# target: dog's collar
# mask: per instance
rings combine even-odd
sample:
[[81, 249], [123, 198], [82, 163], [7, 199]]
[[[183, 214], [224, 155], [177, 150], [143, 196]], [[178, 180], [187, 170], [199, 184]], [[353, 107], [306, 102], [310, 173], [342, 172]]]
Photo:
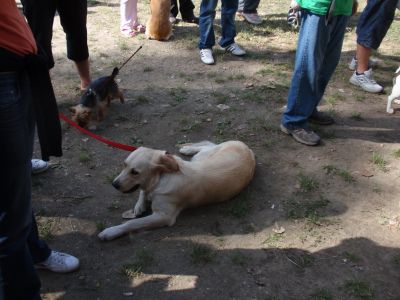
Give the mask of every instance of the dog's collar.
[[87, 90], [87, 94], [94, 94], [92, 95], [96, 96], [96, 92], [91, 88], [88, 88]]

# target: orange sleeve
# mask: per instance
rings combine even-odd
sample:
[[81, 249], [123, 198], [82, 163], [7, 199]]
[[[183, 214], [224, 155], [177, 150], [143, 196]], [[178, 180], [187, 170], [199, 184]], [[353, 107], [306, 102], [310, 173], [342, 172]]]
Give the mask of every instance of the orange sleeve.
[[19, 11], [16, 4], [15, 0], [0, 0], [0, 47], [6, 49], [22, 56], [29, 54], [33, 54], [37, 53], [37, 48], [35, 40], [31, 31], [25, 19]]

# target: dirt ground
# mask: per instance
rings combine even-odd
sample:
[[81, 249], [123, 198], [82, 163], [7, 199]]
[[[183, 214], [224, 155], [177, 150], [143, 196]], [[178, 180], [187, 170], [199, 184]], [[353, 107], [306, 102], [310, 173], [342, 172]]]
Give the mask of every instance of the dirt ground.
[[[279, 122], [289, 87], [298, 35], [285, 24], [289, 1], [274, 0], [262, 1], [259, 11], [264, 19], [263, 24], [255, 27], [237, 19], [237, 41], [249, 52], [245, 58], [237, 58], [215, 49], [217, 65], [207, 66], [200, 62], [197, 48], [198, 30], [196, 25], [180, 23], [174, 27], [175, 38], [168, 42], [147, 41], [143, 36], [127, 39], [119, 35], [119, 1], [89, 1], [88, 26], [91, 69], [94, 78], [110, 74], [113, 67], [118, 66], [142, 44], [144, 48], [126, 65], [118, 77], [118, 83], [125, 93], [126, 103], [113, 102], [107, 117], [95, 133], [120, 143], [164, 149], [177, 154], [177, 144], [205, 140], [217, 142], [235, 139], [243, 140], [256, 153], [257, 167], [254, 179], [246, 190], [227, 203], [184, 211], [175, 226], [131, 234], [110, 242], [100, 242], [97, 235], [103, 228], [123, 222], [120, 214], [134, 205], [138, 194], [121, 194], [112, 187], [111, 181], [117, 175], [128, 152], [111, 148], [62, 123], [64, 157], [51, 159], [52, 167], [48, 172], [33, 177], [33, 202], [41, 234], [53, 248], [76, 255], [81, 261], [80, 271], [63, 275], [40, 271], [43, 299], [264, 299], [400, 299], [400, 152], [400, 106], [393, 116], [385, 113], [387, 94], [375, 95], [360, 91], [347, 82], [352, 73], [346, 67], [354, 52], [356, 15], [350, 22], [339, 66], [327, 90], [321, 108], [335, 117], [336, 123], [328, 127], [314, 127], [325, 141], [318, 147], [304, 147], [279, 131]], [[79, 99], [78, 80], [73, 64], [66, 59], [65, 36], [56, 17], [53, 43], [56, 65], [51, 73], [60, 109], [63, 113]], [[376, 57], [379, 63], [374, 74], [390, 93], [393, 74], [400, 64], [400, 14], [397, 10], [396, 18]], [[146, 0], [139, 3], [139, 18], [145, 23], [149, 13], [149, 4]], [[216, 25], [217, 37], [220, 31], [218, 11]], [[200, 1], [195, 1], [197, 14]], [[41, 152], [36, 144], [36, 157]], [[360, 10], [366, 5], [361, 1]]]

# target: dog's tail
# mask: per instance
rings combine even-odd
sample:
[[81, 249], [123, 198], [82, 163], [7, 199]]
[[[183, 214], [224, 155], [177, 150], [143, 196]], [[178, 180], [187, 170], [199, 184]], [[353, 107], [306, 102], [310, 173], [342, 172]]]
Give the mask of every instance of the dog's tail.
[[119, 68], [117, 67], [115, 67], [112, 72], [112, 73], [110, 77], [110, 79], [114, 79], [119, 73]]

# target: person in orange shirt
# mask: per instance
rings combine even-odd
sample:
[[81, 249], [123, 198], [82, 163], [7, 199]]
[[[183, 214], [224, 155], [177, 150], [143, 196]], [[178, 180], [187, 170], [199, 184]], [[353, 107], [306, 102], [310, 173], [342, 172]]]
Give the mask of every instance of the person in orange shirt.
[[57, 272], [69, 272], [75, 270], [79, 267], [79, 261], [76, 257], [49, 249], [48, 245], [38, 237], [37, 225], [33, 216], [31, 200], [31, 162], [35, 124], [37, 128], [43, 159], [48, 160], [49, 156], [61, 156], [61, 128], [58, 116], [57, 105], [51, 83], [46, 61], [36, 54], [37, 48], [33, 35], [23, 17], [18, 10], [14, 0], [0, 0], [0, 139], [1, 143], [0, 152], [0, 196], [0, 299], [7, 299], [36, 300], [40, 299], [40, 281], [35, 268], [42, 268]]

